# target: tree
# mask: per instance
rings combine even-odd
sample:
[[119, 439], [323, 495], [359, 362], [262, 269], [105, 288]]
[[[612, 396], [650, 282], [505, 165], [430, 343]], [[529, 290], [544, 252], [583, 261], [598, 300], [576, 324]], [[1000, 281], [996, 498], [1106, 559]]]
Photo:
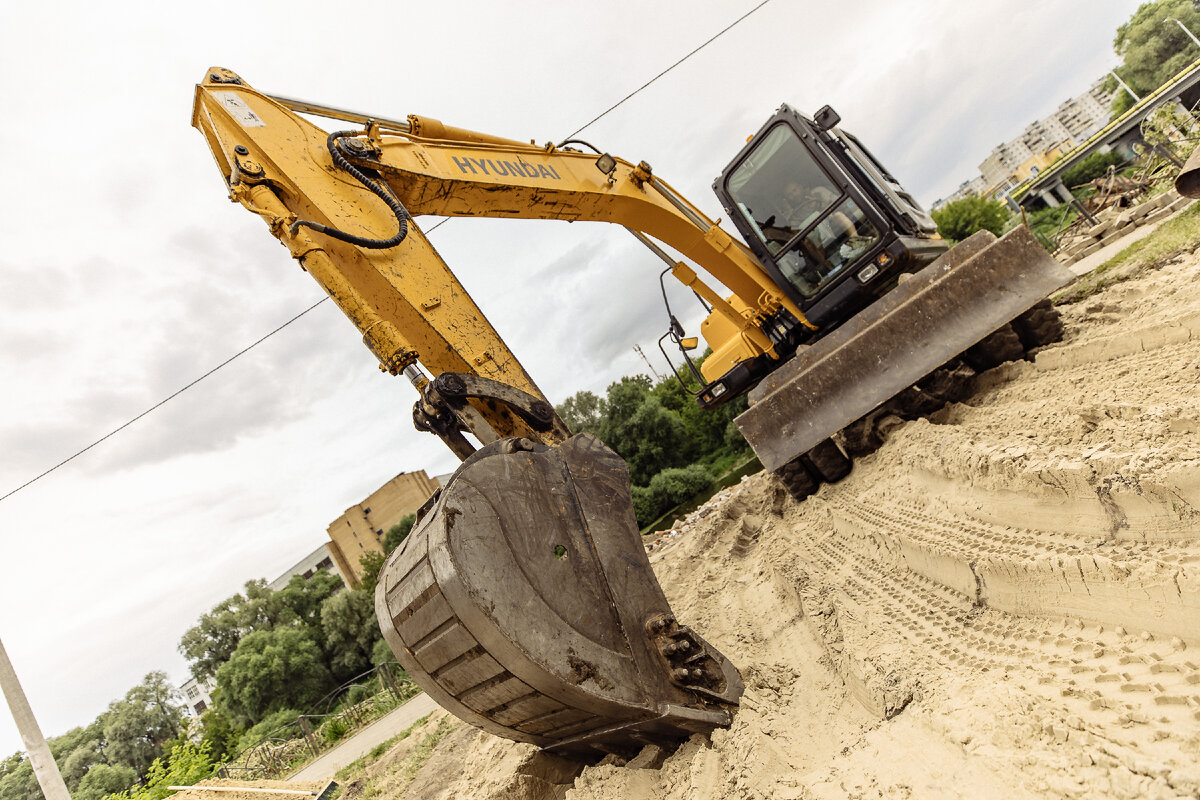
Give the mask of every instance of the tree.
[[89, 769], [79, 782], [78, 786], [73, 795], [74, 800], [100, 800], [108, 795], [125, 793], [137, 780], [139, 775], [134, 768], [124, 764], [111, 765], [104, 763], [99, 763]]
[[243, 637], [253, 631], [270, 629], [286, 615], [293, 612], [282, 603], [277, 593], [269, 588], [263, 578], [246, 582], [244, 588], [245, 594], [236, 594], [217, 604], [212, 610], [201, 617], [195, 626], [185, 632], [180, 641], [179, 650], [190, 663], [191, 673], [197, 680], [206, 681], [213, 677], [219, 667], [229, 659]]
[[319, 641], [324, 637], [321, 630], [320, 611], [322, 604], [345, 585], [338, 576], [318, 569], [308, 580], [300, 575], [294, 575], [283, 589], [278, 592], [278, 600], [285, 610], [276, 624], [285, 623], [291, 625], [299, 625], [313, 630], [315, 639]]
[[218, 707], [212, 707], [205, 710], [200, 717], [201, 731], [200, 744], [206, 744], [210, 752], [215, 759], [222, 760], [236, 753], [240, 742], [240, 732], [234, 727], [226, 714]]
[[146, 675], [142, 683], [130, 689], [122, 700], [112, 702], [104, 716], [103, 732], [105, 741], [104, 752], [106, 760], [111, 764], [126, 764], [141, 775], [161, 753], [165, 744], [181, 736], [183, 729], [184, 709], [177, 699], [175, 691], [164, 672], [156, 671]]
[[556, 407], [556, 411], [572, 433], [581, 433], [585, 432], [598, 433], [601, 423], [607, 415], [607, 402], [592, 392], [584, 390], [577, 393], [568, 398]]
[[[101, 750], [104, 743], [99, 739], [94, 739], [78, 745], [63, 758], [57, 759], [60, 765], [60, 771], [65, 782], [69, 789], [73, 791], [77, 788], [86, 774], [94, 767], [105, 762], [105, 758]], [[120, 791], [124, 787], [112, 791]]]
[[360, 566], [362, 570], [362, 576], [360, 586], [357, 591], [361, 591], [373, 597], [378, 578], [386, 559], [385, 553], [377, 551], [369, 551], [360, 556]]
[[290, 627], [280, 627], [272, 630], [251, 632], [243, 638], [227, 662], [217, 670], [217, 683], [220, 691], [215, 702], [234, 724], [246, 726], [256, 723], [271, 711], [285, 707], [308, 708], [334, 686], [320, 648], [307, 631]]
[[[1200, 35], [1200, 12], [1191, 0], [1155, 0], [1141, 5], [1127, 22], [1118, 27], [1113, 44], [1114, 50], [1124, 63], [1114, 71], [1141, 97], [1152, 92], [1200, 56], [1200, 50], [1181, 28], [1168, 18], [1177, 19], [1192, 32]], [[1110, 75], [1104, 89], [1114, 93], [1112, 106], [1114, 114], [1121, 114], [1135, 103]]]
[[16, 753], [0, 765], [0, 798], [7, 800], [43, 800], [43, 796], [32, 769], [32, 765], [23, 753]]
[[1010, 214], [1004, 204], [998, 201], [989, 201], [977, 196], [952, 202], [931, 213], [938, 227], [939, 232], [944, 238], [956, 242], [961, 241], [979, 230], [987, 230], [997, 235], [1001, 234]]
[[651, 380], [644, 375], [625, 377], [609, 386], [606, 394], [607, 412], [600, 426], [599, 437], [628, 463], [632, 483], [639, 485], [647, 484], [654, 474], [667, 467], [678, 466], [687, 462], [689, 446], [685, 427], [679, 416], [665, 408], [659, 398], [650, 394]]
[[376, 643], [382, 638], [374, 604], [374, 591], [357, 590], [344, 592], [328, 600], [322, 607], [322, 624], [326, 634], [325, 647], [331, 671], [338, 680], [346, 680], [369, 669], [372, 665], [371, 657]]
[[401, 518], [400, 522], [390, 527], [386, 533], [382, 543], [385, 554], [389, 554], [405, 540], [411, 531], [416, 521], [416, 514], [408, 514]]
[[1125, 160], [1117, 151], [1110, 151], [1106, 153], [1093, 153], [1062, 174], [1062, 181], [1069, 188], [1074, 188], [1080, 186], [1106, 174], [1109, 167], [1122, 164]]
[[206, 744], [197, 745], [186, 741], [173, 746], [168, 756], [155, 760], [145, 775], [145, 781], [135, 788], [113, 795], [112, 800], [161, 800], [173, 792], [168, 787], [174, 785], [189, 786], [212, 776], [216, 764]]
[[701, 464], [693, 464], [686, 467], [667, 469], [655, 475], [646, 487], [634, 487], [633, 491], [635, 515], [639, 526], [646, 526], [680, 503], [690, 499], [713, 484], [714, 475]]

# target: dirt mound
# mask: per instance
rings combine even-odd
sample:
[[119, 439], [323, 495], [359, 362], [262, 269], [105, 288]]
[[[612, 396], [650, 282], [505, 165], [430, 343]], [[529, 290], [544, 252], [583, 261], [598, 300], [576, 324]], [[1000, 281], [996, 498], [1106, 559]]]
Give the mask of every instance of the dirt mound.
[[690, 740], [655, 770], [602, 762], [577, 774], [529, 748], [468, 730], [447, 738], [429, 759], [422, 797], [611, 798], [980, 798], [1195, 797], [1200, 789], [1200, 323], [1200, 257], [1166, 265], [1067, 309], [1068, 338], [1035, 359], [982, 374], [972, 400], [898, 429], [879, 452], [857, 463], [850, 477], [798, 505], [762, 474], [720, 494], [687, 530], [654, 546], [651, 560], [679, 618], [733, 659], [746, 677], [746, 697], [730, 729]]

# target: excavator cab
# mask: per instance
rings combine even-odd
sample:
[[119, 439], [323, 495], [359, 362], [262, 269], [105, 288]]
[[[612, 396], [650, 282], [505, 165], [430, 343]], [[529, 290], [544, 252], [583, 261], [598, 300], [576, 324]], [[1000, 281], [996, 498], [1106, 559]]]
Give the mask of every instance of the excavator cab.
[[[759, 261], [819, 329], [853, 315], [890, 289], [901, 272], [916, 272], [949, 248], [936, 234], [936, 224], [854, 137], [836, 128], [839, 116], [826, 105], [812, 121], [785, 104], [764, 124], [714, 183], [714, 190]], [[791, 349], [816, 335], [810, 327], [789, 324], [785, 337]]]

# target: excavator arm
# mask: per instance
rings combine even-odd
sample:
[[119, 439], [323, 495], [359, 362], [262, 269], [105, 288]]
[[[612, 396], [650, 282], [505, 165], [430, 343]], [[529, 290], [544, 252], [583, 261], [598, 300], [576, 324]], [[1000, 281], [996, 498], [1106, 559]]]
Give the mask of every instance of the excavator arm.
[[[562, 146], [539, 146], [447, 126], [435, 120], [413, 116], [402, 122], [374, 119], [258, 93], [226, 69], [212, 68], [197, 89], [192, 123], [204, 134], [233, 199], [263, 218], [272, 232], [352, 320], [386, 372], [408, 375], [423, 388], [425, 375], [413, 368], [419, 365], [436, 377], [446, 372], [494, 380], [527, 394], [531, 403], [546, 399], [411, 217], [429, 215], [601, 221], [624, 226], [645, 242], [648, 236], [672, 247], [733, 293], [727, 298], [707, 284], [684, 262], [671, 263], [673, 274], [712, 306], [722, 336], [705, 368], [714, 378], [746, 360], [778, 357], [762, 326], [769, 316], [783, 311], [803, 323], [804, 317], [745, 248], [652, 172], [649, 166]], [[486, 444], [499, 438], [522, 435], [554, 445], [566, 434], [560, 421], [536, 431], [507, 403], [473, 397], [456, 421]], [[362, 130], [329, 134], [299, 115], [298, 109], [365, 120]], [[432, 403], [424, 427], [438, 432]], [[461, 443], [448, 442], [462, 458], [468, 452]]]
[[[389, 557], [377, 581], [376, 608], [384, 636], [407, 673], [445, 708], [491, 733], [586, 757], [615, 753], [630, 755], [648, 742], [669, 743], [728, 724], [744, 688], [739, 673], [723, 655], [675, 618], [651, 568], [635, 522], [627, 465], [594, 436], [570, 434], [520, 363], [411, 218], [423, 214], [607, 221], [668, 243], [735, 293], [726, 301], [682, 262], [671, 264], [675, 274], [709, 302], [730, 332], [717, 360], [776, 357], [760, 327], [768, 315], [786, 311], [804, 320], [745, 250], [642, 165], [553, 146], [540, 147], [448, 127], [433, 120], [386, 121], [274, 98], [255, 91], [230, 71], [213, 67], [196, 90], [193, 121], [209, 144], [231, 198], [257, 215], [354, 323], [384, 371], [407, 376], [421, 392], [413, 412], [417, 427], [438, 434], [464, 462], [419, 512], [413, 531]], [[327, 134], [298, 114], [304, 109], [365, 122], [364, 130]], [[472, 432], [483, 445], [478, 451], [461, 433]]]

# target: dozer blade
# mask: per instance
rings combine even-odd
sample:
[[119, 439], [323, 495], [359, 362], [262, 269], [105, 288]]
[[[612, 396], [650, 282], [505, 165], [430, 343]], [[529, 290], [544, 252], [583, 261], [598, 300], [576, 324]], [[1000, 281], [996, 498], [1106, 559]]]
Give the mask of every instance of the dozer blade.
[[443, 489], [427, 503], [413, 531], [385, 563], [376, 590], [376, 610], [386, 640], [409, 675], [444, 708], [464, 720], [494, 734], [554, 750], [594, 757], [611, 752], [630, 754], [648, 743], [666, 744], [729, 724], [744, 685], [731, 663], [693, 631], [677, 623], [650, 566], [635, 520], [627, 469], [622, 459], [592, 436], [583, 433], [554, 448], [510, 438], [488, 445], [464, 461]]
[[969, 237], [837, 329], [797, 355], [762, 381], [750, 395], [751, 406], [734, 421], [767, 470], [777, 470], [995, 331], [1074, 278], [1073, 274], [1053, 260], [1022, 225], [999, 239], [984, 230]]

